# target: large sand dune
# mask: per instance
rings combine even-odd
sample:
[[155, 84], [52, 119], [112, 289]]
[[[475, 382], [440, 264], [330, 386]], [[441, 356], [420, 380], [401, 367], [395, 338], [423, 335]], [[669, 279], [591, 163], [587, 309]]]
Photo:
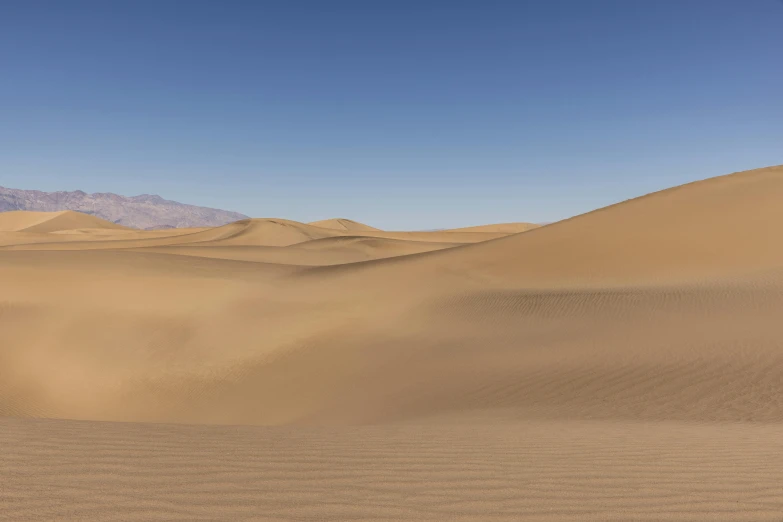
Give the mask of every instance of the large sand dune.
[[[702, 181], [624, 202], [561, 222], [515, 234], [518, 224], [434, 232], [386, 232], [365, 227], [307, 224], [279, 219], [247, 220], [212, 229], [150, 232], [119, 230], [114, 234], [84, 234], [85, 226], [38, 226], [55, 220], [0, 216], [0, 282], [0, 415], [84, 420], [4, 420], [2, 464], [14, 473], [13, 487], [0, 488], [0, 505], [12, 520], [96, 517], [118, 502], [141, 518], [381, 519], [548, 520], [780, 520], [783, 516], [783, 477], [779, 460], [783, 418], [783, 242], [783, 167], [772, 167]], [[100, 497], [86, 494], [111, 467], [118, 474]], [[67, 470], [97, 444], [106, 459]], [[65, 490], [57, 473], [70, 473], [81, 485]], [[47, 486], [34, 487], [36, 473], [53, 477]], [[204, 424], [261, 425], [266, 427], [220, 428]], [[145, 422], [190, 423], [190, 427], [156, 426]], [[148, 503], [132, 505], [138, 495]]]

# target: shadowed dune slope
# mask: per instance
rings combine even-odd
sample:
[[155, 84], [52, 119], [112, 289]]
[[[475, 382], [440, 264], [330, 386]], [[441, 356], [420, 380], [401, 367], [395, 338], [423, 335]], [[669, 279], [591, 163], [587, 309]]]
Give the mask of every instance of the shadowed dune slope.
[[[734, 422], [783, 422], [783, 357], [779, 316], [783, 313], [783, 249], [777, 238], [783, 222], [783, 169], [776, 167], [711, 179], [642, 197], [559, 223], [493, 241], [377, 261], [307, 269], [268, 263], [121, 251], [27, 252], [0, 250], [0, 277], [4, 282], [4, 303], [0, 307], [0, 413], [90, 419], [263, 424], [332, 424], [422, 422], [479, 415], [494, 421], [520, 419]], [[313, 253], [323, 244], [384, 248], [363, 238], [329, 237], [328, 230], [279, 220], [246, 221], [196, 234], [208, 245], [236, 248], [258, 241], [256, 234], [271, 227], [279, 244], [310, 237], [296, 247]]]

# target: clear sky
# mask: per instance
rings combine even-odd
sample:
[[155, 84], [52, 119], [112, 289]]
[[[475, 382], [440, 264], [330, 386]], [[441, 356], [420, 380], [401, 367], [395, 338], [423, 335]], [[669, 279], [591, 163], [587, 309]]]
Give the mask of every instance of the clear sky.
[[512, 221], [552, 221], [668, 186], [734, 171], [783, 163], [783, 2], [776, 0], [549, 0], [531, 1], [461, 0], [95, 1], [0, 1], [0, 186], [26, 189], [158, 194], [169, 199], [239, 211], [257, 217], [282, 217], [305, 221], [340, 216], [388, 229], [435, 228]]

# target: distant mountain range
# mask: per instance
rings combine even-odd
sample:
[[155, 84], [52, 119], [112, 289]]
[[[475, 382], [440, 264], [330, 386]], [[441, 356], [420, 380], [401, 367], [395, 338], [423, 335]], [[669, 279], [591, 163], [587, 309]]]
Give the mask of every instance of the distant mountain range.
[[79, 190], [71, 191], [46, 192], [34, 190], [20, 190], [0, 187], [0, 212], [17, 210], [38, 211], [54, 211], [71, 210], [86, 213], [125, 226], [141, 229], [150, 229], [219, 226], [249, 217], [239, 213], [216, 209], [184, 204], [164, 199], [159, 196], [146, 194], [130, 197], [109, 193], [97, 193], [89, 194]]

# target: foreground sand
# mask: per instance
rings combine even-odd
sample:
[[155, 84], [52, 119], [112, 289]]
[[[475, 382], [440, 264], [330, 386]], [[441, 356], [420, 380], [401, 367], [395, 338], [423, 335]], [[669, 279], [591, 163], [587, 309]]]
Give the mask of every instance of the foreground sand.
[[496, 424], [477, 417], [468, 425], [437, 424], [396, 426], [263, 428], [242, 426], [211, 427], [13, 419], [0, 420], [0, 462], [4, 477], [0, 495], [3, 519], [16, 521], [65, 520], [493, 520], [501, 521], [670, 520], [780, 521], [783, 516], [783, 427], [736, 425], [707, 426], [680, 423], [532, 422]]
[[247, 220], [214, 229], [144, 232], [125, 229], [69, 213], [55, 216], [0, 214], [0, 404], [3, 470], [0, 515], [13, 519], [126, 519], [109, 506], [122, 506], [132, 518], [332, 520], [356, 519], [659, 520], [783, 520], [781, 441], [783, 417], [783, 167], [774, 167], [712, 179], [663, 191], [540, 228], [511, 224], [432, 232], [387, 232], [344, 219], [305, 224], [279, 219]]

